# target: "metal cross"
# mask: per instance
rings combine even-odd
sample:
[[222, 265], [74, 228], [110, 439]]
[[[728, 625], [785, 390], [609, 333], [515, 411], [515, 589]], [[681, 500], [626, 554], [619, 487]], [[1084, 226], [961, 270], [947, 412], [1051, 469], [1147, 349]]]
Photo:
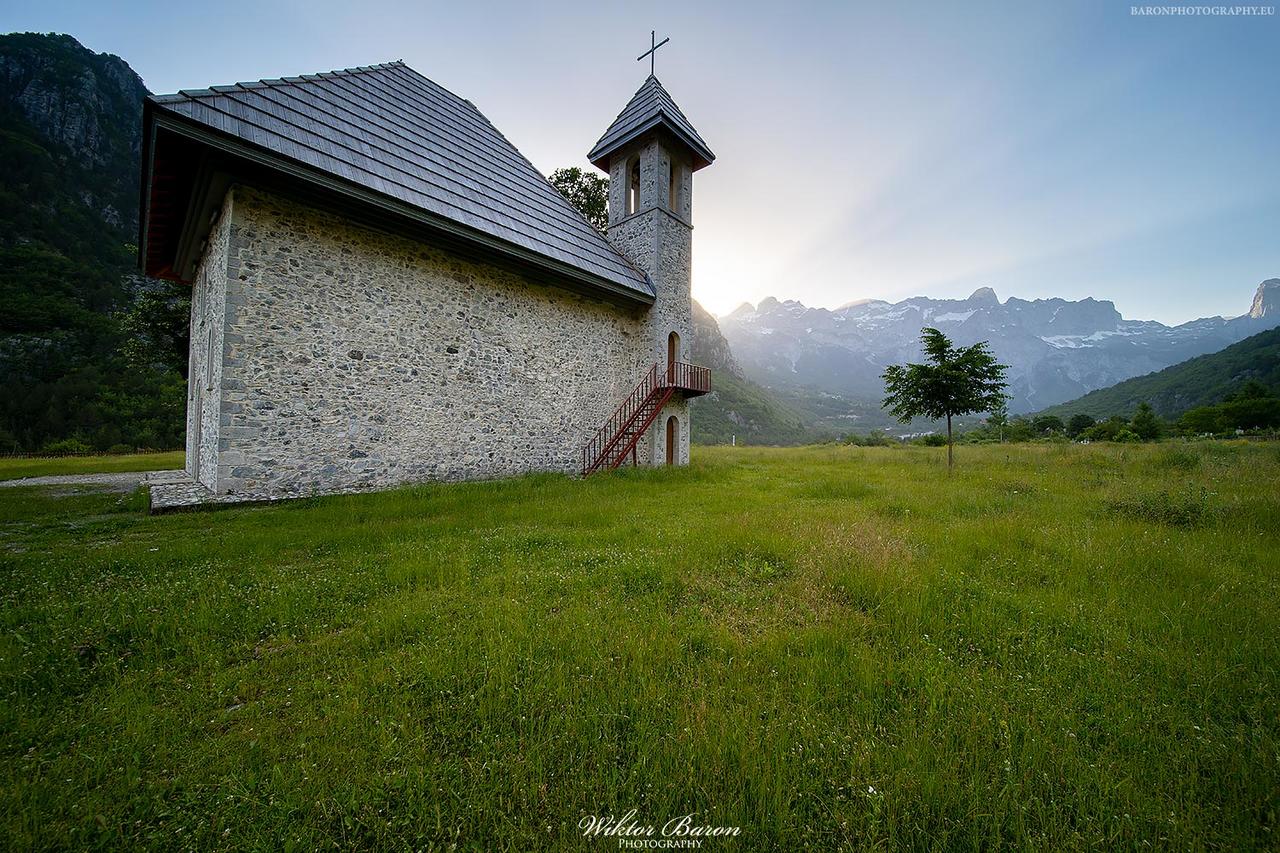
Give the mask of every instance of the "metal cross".
[[651, 72], [650, 76], [654, 76], [654, 63], [656, 50], [670, 41], [669, 37], [665, 38], [660, 42], [655, 43], [656, 35], [656, 31], [651, 31], [651, 49], [637, 57], [637, 61], [642, 61], [647, 55], [651, 61]]

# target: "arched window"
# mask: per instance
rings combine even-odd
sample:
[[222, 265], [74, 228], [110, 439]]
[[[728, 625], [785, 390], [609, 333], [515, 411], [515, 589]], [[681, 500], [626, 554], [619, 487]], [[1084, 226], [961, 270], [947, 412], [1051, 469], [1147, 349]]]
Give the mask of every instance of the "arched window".
[[626, 200], [626, 215], [635, 214], [639, 210], [640, 187], [640, 171], [638, 158], [633, 158], [628, 165], [628, 180]]
[[678, 448], [680, 441], [679, 421], [676, 416], [671, 416], [667, 419], [666, 428], [666, 465], [675, 465], [678, 460]]
[[680, 168], [673, 160], [670, 164], [669, 179], [669, 209], [673, 212], [678, 213], [680, 209], [679, 190]]

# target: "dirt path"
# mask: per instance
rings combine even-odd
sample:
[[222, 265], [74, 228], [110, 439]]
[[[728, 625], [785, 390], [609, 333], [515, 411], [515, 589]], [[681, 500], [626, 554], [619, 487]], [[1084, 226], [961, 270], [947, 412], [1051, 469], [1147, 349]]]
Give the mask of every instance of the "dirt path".
[[141, 484], [145, 478], [151, 477], [163, 472], [118, 472], [89, 474], [37, 476], [0, 481], [0, 487], [59, 486], [81, 486], [103, 491], [124, 492], [131, 492]]

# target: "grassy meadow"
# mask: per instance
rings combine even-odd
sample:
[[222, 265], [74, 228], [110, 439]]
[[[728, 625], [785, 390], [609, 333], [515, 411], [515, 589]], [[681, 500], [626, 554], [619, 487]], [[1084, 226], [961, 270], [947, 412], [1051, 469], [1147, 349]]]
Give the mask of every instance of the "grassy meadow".
[[181, 451], [94, 456], [29, 457], [0, 458], [0, 481], [12, 480], [30, 477], [85, 474], [143, 472], [148, 471], [182, 469], [185, 463], [185, 453]]
[[1280, 832], [1280, 447], [1209, 442], [1196, 445], [1040, 445], [961, 447], [951, 476], [941, 448], [697, 448], [690, 468], [625, 472], [579, 481], [551, 475], [151, 517], [142, 493], [52, 496], [37, 488], [0, 489], [0, 542], [3, 835], [9, 848], [618, 850], [616, 840], [581, 838], [581, 818], [637, 810], [638, 823], [656, 825], [694, 811], [700, 823], [742, 827], [737, 839], [706, 839], [701, 849], [1277, 849]]

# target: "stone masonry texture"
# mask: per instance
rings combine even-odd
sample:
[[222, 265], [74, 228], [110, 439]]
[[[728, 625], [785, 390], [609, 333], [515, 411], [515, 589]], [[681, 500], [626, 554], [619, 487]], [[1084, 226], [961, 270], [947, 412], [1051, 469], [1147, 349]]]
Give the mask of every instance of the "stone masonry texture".
[[[691, 290], [692, 228], [690, 221], [692, 172], [688, 159], [652, 136], [620, 150], [610, 159], [609, 240], [651, 277], [656, 290], [656, 301], [643, 319], [643, 332], [660, 366], [666, 366], [668, 334], [675, 332], [680, 339], [677, 360], [689, 362], [693, 331]], [[689, 457], [690, 416], [687, 401], [678, 395], [665, 407], [639, 448], [649, 465], [662, 465], [666, 459], [666, 420], [674, 416], [679, 424], [679, 445], [674, 456], [676, 464], [688, 464]], [[626, 213], [626, 191], [632, 169], [639, 167], [639, 199], [634, 213]], [[675, 174], [675, 198], [671, 197], [673, 169]]]
[[215, 490], [219, 453], [219, 436], [221, 391], [225, 386], [222, 375], [226, 312], [227, 253], [230, 230], [231, 198], [229, 194], [212, 228], [206, 248], [194, 280], [191, 307], [186, 446], [187, 471], [191, 478], [211, 490]]
[[[691, 300], [692, 168], [684, 148], [650, 136], [616, 153], [612, 161], [608, 239], [650, 277], [658, 295], [649, 309], [620, 306], [572, 292], [402, 236], [375, 231], [290, 198], [240, 184], [229, 189], [210, 233], [193, 285], [186, 472], [152, 484], [153, 506], [166, 507], [370, 490], [419, 481], [495, 478], [535, 471], [578, 472], [584, 446], [653, 364], [666, 368], [669, 334], [678, 335], [677, 359], [688, 362], [693, 333]], [[676, 421], [675, 464], [689, 462], [689, 406], [679, 394], [664, 408], [636, 449], [640, 464], [665, 465], [669, 419]], [[640, 175], [636, 210], [627, 211], [627, 189], [633, 168]]]
[[[201, 451], [198, 481], [215, 493], [267, 497], [379, 488], [405, 482], [503, 477], [531, 471], [578, 472], [583, 446], [656, 359], [651, 312], [621, 307], [522, 279], [514, 273], [461, 259], [425, 244], [359, 227], [331, 214], [250, 187], [232, 188], [207, 250], [200, 286], [208, 290], [200, 323], [223, 328], [210, 345], [193, 309], [192, 375], [212, 378], [207, 396], [218, 402], [216, 428], [199, 430], [202, 447], [216, 440], [216, 469]], [[682, 435], [687, 443], [687, 411], [681, 406]], [[212, 370], [204, 362], [206, 350], [216, 353]], [[212, 409], [202, 396], [200, 411]]]

